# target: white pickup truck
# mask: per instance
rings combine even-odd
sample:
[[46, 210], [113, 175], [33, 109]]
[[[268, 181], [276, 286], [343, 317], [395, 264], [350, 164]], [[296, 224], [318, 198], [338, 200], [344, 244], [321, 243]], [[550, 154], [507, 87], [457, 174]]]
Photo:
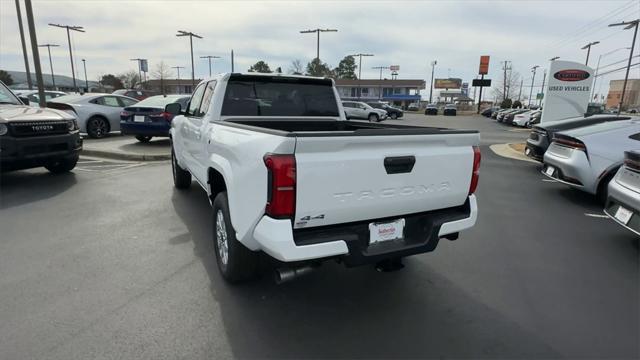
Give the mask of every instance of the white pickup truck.
[[440, 238], [456, 239], [459, 232], [474, 226], [477, 216], [476, 190], [480, 166], [479, 133], [472, 131], [347, 121], [337, 92], [331, 79], [292, 76], [231, 73], [202, 81], [195, 90], [186, 109], [182, 110], [177, 103], [167, 105], [165, 111], [175, 115], [170, 132], [174, 183], [179, 190], [188, 188], [194, 178], [206, 192], [212, 205], [213, 239], [218, 266], [224, 278], [232, 283], [256, 276], [258, 255], [261, 251], [282, 262], [282, 267], [276, 271], [276, 280], [284, 281], [306, 272], [325, 260], [333, 259], [350, 266], [375, 263], [382, 270], [401, 267], [400, 258], [434, 250]]

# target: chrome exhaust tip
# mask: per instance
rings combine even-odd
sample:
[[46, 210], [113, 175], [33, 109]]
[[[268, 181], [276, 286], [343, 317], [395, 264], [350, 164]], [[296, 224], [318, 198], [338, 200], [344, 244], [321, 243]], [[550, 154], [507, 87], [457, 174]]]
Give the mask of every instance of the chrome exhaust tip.
[[304, 266], [295, 268], [280, 268], [275, 270], [275, 282], [279, 285], [297, 278], [298, 277], [309, 273], [313, 270], [312, 266], [306, 265], [308, 266]]

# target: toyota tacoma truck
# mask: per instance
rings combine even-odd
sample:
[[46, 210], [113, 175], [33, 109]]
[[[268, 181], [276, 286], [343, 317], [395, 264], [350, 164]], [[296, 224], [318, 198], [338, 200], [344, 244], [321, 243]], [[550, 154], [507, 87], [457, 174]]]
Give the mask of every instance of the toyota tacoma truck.
[[186, 190], [194, 179], [206, 192], [212, 206], [213, 244], [219, 269], [226, 280], [232, 282], [246, 280], [256, 275], [258, 253], [265, 253], [278, 260], [282, 267], [276, 270], [276, 280], [280, 282], [293, 278], [331, 258], [350, 266], [376, 264], [379, 270], [392, 270], [402, 267], [401, 258], [434, 250], [441, 238], [456, 240], [459, 232], [472, 227], [477, 219], [477, 203], [474, 193], [478, 183], [480, 159], [479, 134], [473, 131], [347, 121], [332, 79], [292, 76], [231, 73], [204, 80], [198, 85], [185, 109], [174, 103], [166, 106], [165, 111], [175, 115], [170, 131], [173, 178], [175, 187]]
[[52, 173], [61, 173], [70, 171], [75, 167], [82, 147], [82, 140], [75, 117], [71, 114], [57, 110], [45, 108], [30, 107], [28, 100], [19, 98], [0, 81], [0, 172], [45, 166], [44, 167]]

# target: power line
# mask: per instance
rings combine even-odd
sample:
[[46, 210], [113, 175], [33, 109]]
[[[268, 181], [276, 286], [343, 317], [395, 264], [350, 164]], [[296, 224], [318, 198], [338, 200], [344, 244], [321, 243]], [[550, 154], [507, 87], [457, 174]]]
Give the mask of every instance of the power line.
[[[595, 77], [599, 77], [602, 76], [616, 72], [623, 70], [625, 70], [629, 67], [625, 66], [623, 67], [600, 74], [599, 74]], [[640, 63], [630, 64], [629, 68], [632, 68], [636, 66], [640, 65]]]
[[[628, 60], [628, 58], [623, 60], [617, 61], [616, 62], [603, 66], [599, 67], [601, 68], [604, 68], [617, 64], [624, 62], [627, 62]], [[640, 55], [635, 55], [637, 56], [633, 56], [633, 58], [637, 58], [640, 57]]]

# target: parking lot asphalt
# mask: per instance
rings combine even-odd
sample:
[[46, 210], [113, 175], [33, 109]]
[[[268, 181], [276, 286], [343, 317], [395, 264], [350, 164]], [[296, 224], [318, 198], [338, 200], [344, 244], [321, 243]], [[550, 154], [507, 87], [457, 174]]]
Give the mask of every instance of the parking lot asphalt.
[[513, 358], [639, 358], [640, 290], [639, 239], [601, 216], [601, 207], [592, 197], [545, 180], [536, 164], [500, 157], [489, 150], [488, 144], [523, 141], [528, 134], [476, 116], [441, 117], [408, 114], [400, 123], [479, 129], [482, 137], [482, 165], [478, 192], [479, 216], [477, 225], [454, 241], [442, 240], [435, 252], [406, 258], [404, 270], [382, 274], [369, 267], [349, 269], [329, 262], [307, 276], [280, 286], [273, 284], [268, 263], [263, 266], [264, 274], [258, 281], [237, 286], [226, 285], [218, 273], [211, 240], [211, 211], [204, 192], [195, 184], [187, 191], [173, 190], [169, 162], [125, 163], [85, 159], [73, 173], [54, 177], [41, 168], [1, 175], [0, 179], [0, 359], [34, 358], [59, 359], [146, 358]]

